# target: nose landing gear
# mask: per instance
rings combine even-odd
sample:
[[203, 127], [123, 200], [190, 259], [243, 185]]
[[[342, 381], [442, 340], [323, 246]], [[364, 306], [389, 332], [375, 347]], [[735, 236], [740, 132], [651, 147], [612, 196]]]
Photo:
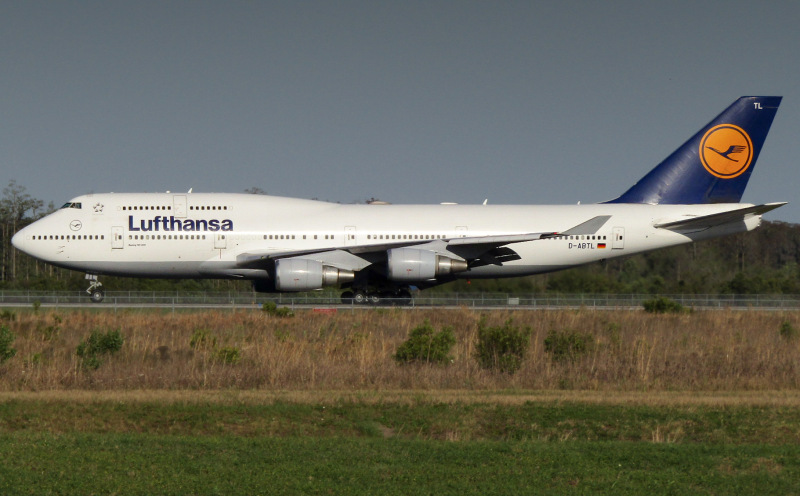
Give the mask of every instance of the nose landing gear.
[[105, 292], [103, 288], [101, 283], [97, 280], [97, 275], [87, 274], [85, 278], [91, 282], [89, 287], [86, 291], [89, 295], [92, 302], [94, 303], [98, 303], [102, 302], [105, 296]]

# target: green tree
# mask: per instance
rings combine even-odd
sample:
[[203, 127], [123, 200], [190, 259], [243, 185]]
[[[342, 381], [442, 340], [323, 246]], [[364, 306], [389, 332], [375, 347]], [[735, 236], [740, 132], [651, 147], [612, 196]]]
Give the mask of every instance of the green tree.
[[15, 180], [11, 180], [3, 190], [3, 196], [0, 200], [0, 222], [2, 226], [0, 234], [2, 238], [2, 270], [0, 270], [0, 281], [15, 280], [18, 267], [17, 261], [18, 259], [16, 251], [11, 247], [11, 239], [17, 231], [31, 222], [42, 213], [43, 201], [33, 198], [27, 192], [25, 187], [17, 184]]
[[445, 327], [437, 333], [426, 318], [423, 324], [418, 326], [411, 331], [408, 338], [398, 349], [394, 357], [399, 363], [418, 362], [448, 364], [452, 359], [450, 352], [456, 341], [452, 328]]
[[482, 368], [497, 370], [509, 374], [514, 374], [521, 366], [529, 345], [531, 331], [529, 327], [523, 329], [514, 325], [512, 319], [508, 319], [502, 326], [489, 327], [485, 325], [485, 319], [480, 320], [477, 341], [475, 347], [475, 356]]

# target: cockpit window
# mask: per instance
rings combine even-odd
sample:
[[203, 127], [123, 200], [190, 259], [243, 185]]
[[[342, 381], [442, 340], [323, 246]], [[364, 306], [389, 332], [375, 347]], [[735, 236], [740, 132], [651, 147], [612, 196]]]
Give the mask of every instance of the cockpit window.
[[70, 208], [81, 209], [83, 205], [79, 202], [67, 202], [60, 208], [63, 209]]

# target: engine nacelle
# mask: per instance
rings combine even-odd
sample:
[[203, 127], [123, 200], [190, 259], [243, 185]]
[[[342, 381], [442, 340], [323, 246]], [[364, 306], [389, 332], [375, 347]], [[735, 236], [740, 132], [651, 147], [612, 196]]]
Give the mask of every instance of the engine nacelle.
[[437, 276], [450, 274], [464, 271], [468, 269], [468, 265], [466, 261], [454, 259], [437, 254], [433, 251], [408, 248], [395, 248], [387, 251], [388, 269], [388, 279], [395, 281], [420, 281], [432, 279]]
[[336, 285], [347, 282], [351, 282], [354, 278], [354, 272], [323, 265], [320, 261], [299, 258], [301, 259], [280, 259], [275, 262], [275, 288], [279, 291], [303, 291], [319, 289], [325, 286]]

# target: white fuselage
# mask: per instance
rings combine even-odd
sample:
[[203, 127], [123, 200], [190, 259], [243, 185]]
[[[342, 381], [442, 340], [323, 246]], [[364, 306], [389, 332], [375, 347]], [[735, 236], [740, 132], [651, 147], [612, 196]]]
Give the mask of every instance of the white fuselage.
[[244, 254], [255, 253], [265, 255], [396, 243], [401, 241], [441, 239], [565, 231], [595, 216], [606, 215], [611, 217], [595, 234], [566, 236], [509, 244], [520, 258], [497, 265], [487, 264], [456, 274], [461, 278], [482, 278], [520, 276], [552, 271], [602, 260], [757, 228], [761, 216], [690, 233], [657, 228], [655, 224], [721, 212], [748, 205], [730, 204], [686, 205], [608, 204], [539, 206], [491, 205], [351, 205], [250, 194], [107, 194], [80, 195], [57, 211], [21, 230], [14, 238], [15, 246], [35, 257], [58, 266], [90, 273], [141, 277], [258, 279], [269, 277], [263, 269], [243, 268], [239, 262]]

